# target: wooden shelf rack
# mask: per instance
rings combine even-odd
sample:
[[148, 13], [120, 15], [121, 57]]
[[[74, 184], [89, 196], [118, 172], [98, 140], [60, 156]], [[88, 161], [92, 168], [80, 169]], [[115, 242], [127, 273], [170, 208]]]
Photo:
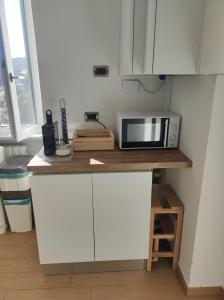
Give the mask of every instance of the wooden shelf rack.
[[[182, 203], [173, 190], [170, 185], [164, 184], [159, 184], [157, 185], [153, 185], [152, 192], [151, 218], [150, 225], [150, 235], [149, 252], [149, 256], [147, 262], [147, 271], [151, 271], [152, 266], [152, 262], [157, 262], [159, 257], [169, 257], [173, 258], [172, 269], [176, 271], [179, 256], [182, 228], [183, 221], [184, 207]], [[165, 248], [164, 250], [163, 245]]]

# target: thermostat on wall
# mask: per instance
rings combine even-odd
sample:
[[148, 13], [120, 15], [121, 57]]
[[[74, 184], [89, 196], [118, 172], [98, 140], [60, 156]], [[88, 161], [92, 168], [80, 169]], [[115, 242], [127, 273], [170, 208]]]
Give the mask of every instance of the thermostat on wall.
[[133, 93], [138, 93], [139, 91], [139, 82], [138, 80], [128, 79], [124, 79], [126, 80], [122, 80], [122, 86], [123, 92], [128, 94]]

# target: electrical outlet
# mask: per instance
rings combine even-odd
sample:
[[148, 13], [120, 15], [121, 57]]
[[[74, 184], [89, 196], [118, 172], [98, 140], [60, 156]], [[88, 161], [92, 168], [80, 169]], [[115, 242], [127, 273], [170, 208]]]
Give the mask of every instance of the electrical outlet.
[[101, 65], [97, 66], [93, 66], [93, 71], [94, 77], [108, 77], [109, 75], [109, 66], [105, 65]]
[[85, 121], [89, 122], [94, 121], [99, 121], [99, 112], [86, 112], [85, 111], [84, 116]]

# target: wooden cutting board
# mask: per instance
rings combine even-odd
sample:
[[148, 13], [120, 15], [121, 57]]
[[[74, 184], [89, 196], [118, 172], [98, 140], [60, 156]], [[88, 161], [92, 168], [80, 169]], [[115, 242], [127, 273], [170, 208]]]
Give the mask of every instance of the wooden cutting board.
[[99, 150], [113, 150], [114, 148], [114, 135], [111, 129], [79, 129], [74, 132], [73, 142], [74, 144], [73, 150], [74, 148], [74, 151], [78, 151]]

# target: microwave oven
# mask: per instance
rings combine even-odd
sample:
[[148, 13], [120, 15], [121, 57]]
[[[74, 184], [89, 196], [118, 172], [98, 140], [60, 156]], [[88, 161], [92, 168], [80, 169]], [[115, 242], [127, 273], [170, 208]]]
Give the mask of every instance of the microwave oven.
[[122, 149], [133, 149], [156, 148], [177, 148], [178, 144], [180, 124], [180, 116], [174, 113], [170, 112], [152, 112], [144, 113], [137, 112], [139, 113], [117, 113], [117, 125], [119, 148]]

